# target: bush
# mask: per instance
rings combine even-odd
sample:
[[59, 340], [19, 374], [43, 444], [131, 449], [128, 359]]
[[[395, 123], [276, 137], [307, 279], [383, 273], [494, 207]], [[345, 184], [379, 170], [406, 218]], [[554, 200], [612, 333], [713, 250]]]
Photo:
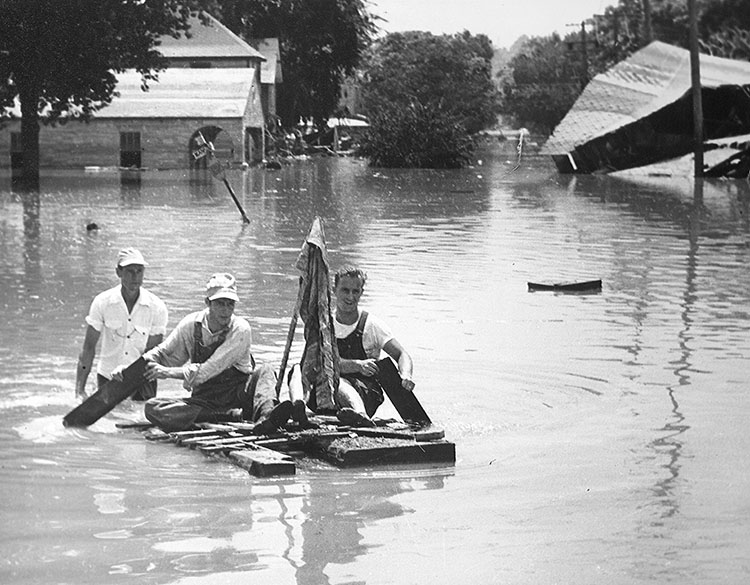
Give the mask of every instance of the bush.
[[448, 114], [439, 107], [423, 105], [412, 101], [407, 107], [384, 104], [378, 112], [370, 117], [370, 129], [365, 135], [356, 154], [368, 158], [371, 166], [397, 168], [461, 168], [470, 162], [474, 149], [474, 142], [463, 126], [455, 117]]

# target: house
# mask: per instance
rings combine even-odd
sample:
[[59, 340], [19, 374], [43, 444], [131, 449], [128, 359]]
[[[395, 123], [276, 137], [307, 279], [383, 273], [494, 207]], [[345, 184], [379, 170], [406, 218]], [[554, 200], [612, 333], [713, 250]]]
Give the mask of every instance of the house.
[[[71, 122], [53, 127], [42, 126], [40, 130], [40, 167], [119, 167], [157, 169], [192, 168], [205, 164], [205, 160], [196, 160], [191, 153], [199, 146], [201, 136], [214, 144], [217, 157], [224, 163], [238, 165], [262, 160], [265, 146], [265, 111], [273, 107], [262, 104], [261, 71], [267, 58], [212, 17], [207, 26], [195, 17], [191, 23], [190, 38], [162, 37], [159, 49], [169, 62], [168, 68], [160, 72], [158, 82], [150, 82], [148, 92], [142, 92], [140, 76], [135, 70], [118, 74], [117, 95], [110, 105], [95, 113], [88, 123]], [[20, 120], [15, 120], [0, 130], [0, 166], [17, 166], [20, 158]], [[273, 96], [274, 92], [267, 89], [266, 95]], [[280, 67], [275, 56], [274, 66]]]
[[[592, 79], [539, 153], [551, 155], [560, 173], [602, 173], [641, 167], [687, 155], [694, 149], [690, 54], [687, 50], [656, 41]], [[750, 63], [701, 54], [699, 58], [702, 93], [704, 139], [708, 148], [716, 148], [719, 140], [731, 144], [743, 142], [750, 131]], [[735, 156], [730, 151], [724, 158]], [[726, 170], [731, 171], [734, 165], [730, 164]]]

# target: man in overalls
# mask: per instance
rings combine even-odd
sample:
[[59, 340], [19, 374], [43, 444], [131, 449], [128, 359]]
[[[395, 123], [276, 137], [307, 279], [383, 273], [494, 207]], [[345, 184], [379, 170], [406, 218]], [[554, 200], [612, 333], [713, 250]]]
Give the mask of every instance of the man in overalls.
[[412, 378], [413, 364], [410, 356], [384, 323], [366, 312], [359, 309], [359, 303], [367, 278], [365, 271], [353, 266], [343, 266], [334, 274], [334, 291], [336, 302], [334, 326], [340, 360], [341, 379], [334, 398], [339, 409], [337, 415], [342, 422], [355, 426], [375, 426], [371, 418], [384, 399], [383, 390], [376, 377], [378, 373], [377, 361], [382, 350], [396, 362], [404, 390], [412, 392], [415, 386]]
[[252, 333], [250, 325], [245, 319], [234, 315], [235, 303], [239, 301], [234, 276], [226, 274], [213, 274], [207, 284], [205, 298], [206, 308], [185, 317], [170, 334], [167, 339], [144, 355], [147, 365], [145, 375], [147, 379], [169, 378], [182, 379], [184, 388], [191, 392], [191, 397], [183, 399], [154, 398], [148, 401], [144, 409], [146, 418], [167, 432], [188, 429], [193, 423], [223, 420], [241, 408], [241, 419], [257, 422], [255, 431], [258, 435], [271, 433], [288, 420], [292, 412], [292, 404], [288, 400], [279, 404], [275, 388], [275, 375], [271, 367], [266, 365], [256, 367], [251, 351]]

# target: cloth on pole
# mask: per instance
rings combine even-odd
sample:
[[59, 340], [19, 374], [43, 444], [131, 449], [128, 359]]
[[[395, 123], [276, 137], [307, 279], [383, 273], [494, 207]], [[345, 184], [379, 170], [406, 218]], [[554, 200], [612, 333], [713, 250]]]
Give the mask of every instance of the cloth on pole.
[[303, 245], [295, 267], [300, 271], [300, 301], [299, 314], [304, 324], [305, 347], [302, 355], [301, 370], [303, 385], [308, 394], [307, 403], [314, 412], [335, 411], [334, 392], [338, 387], [340, 375], [340, 364], [334, 329], [331, 307], [331, 286], [329, 265], [323, 226], [320, 218], [316, 217]]

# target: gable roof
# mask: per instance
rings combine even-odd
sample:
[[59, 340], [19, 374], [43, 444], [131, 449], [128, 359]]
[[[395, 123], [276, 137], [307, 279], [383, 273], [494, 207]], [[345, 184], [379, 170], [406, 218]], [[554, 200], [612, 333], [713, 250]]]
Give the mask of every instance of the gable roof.
[[118, 75], [117, 91], [120, 95], [114, 98], [110, 105], [94, 114], [94, 118], [220, 118], [241, 118], [244, 114], [252, 95], [256, 68], [245, 68], [196, 69], [184, 68], [171, 68], [159, 73], [159, 81], [150, 83], [148, 92], [141, 91], [141, 75], [132, 69]]
[[264, 56], [221, 23], [211, 15], [207, 15], [210, 24], [205, 26], [197, 16], [191, 16], [190, 21], [189, 39], [184, 36], [176, 39], [168, 35], [160, 37], [160, 45], [158, 49], [164, 57], [173, 59], [202, 58], [239, 58], [265, 60]]

